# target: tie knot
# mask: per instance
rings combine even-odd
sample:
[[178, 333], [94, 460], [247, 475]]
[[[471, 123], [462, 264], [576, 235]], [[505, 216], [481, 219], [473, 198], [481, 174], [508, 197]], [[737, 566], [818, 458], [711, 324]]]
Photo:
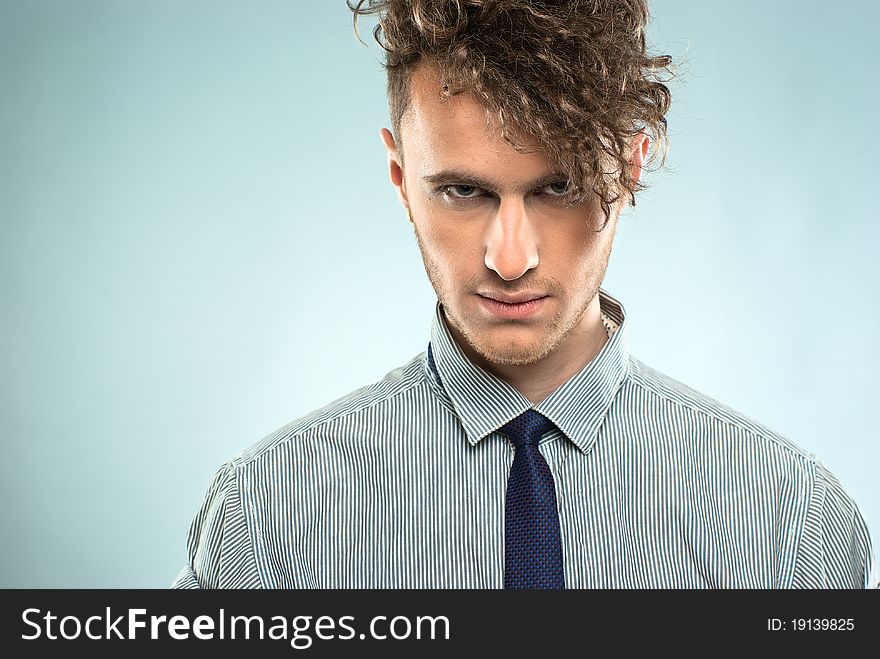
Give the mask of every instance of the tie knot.
[[526, 444], [537, 444], [540, 438], [549, 431], [555, 428], [555, 424], [547, 418], [538, 412], [533, 410], [527, 410], [527, 411], [510, 421], [500, 428], [500, 431], [509, 437], [516, 447]]

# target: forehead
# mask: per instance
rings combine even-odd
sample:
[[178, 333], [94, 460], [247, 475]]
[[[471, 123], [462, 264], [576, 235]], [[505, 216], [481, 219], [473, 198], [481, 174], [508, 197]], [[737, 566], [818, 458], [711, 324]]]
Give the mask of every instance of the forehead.
[[441, 96], [442, 86], [439, 71], [427, 62], [422, 62], [411, 72], [409, 104], [400, 128], [406, 163], [420, 169], [440, 170], [461, 167], [512, 180], [526, 179], [549, 170], [551, 166], [533, 138], [517, 136], [529, 149], [529, 153], [519, 153], [502, 137], [498, 120], [486, 112], [483, 106], [467, 93], [445, 98]]

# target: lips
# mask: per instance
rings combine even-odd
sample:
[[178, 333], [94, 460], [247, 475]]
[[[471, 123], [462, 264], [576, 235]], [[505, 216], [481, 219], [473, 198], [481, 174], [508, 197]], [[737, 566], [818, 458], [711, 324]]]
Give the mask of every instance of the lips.
[[482, 308], [491, 316], [498, 319], [513, 320], [524, 320], [535, 317], [545, 305], [548, 296], [534, 293], [504, 294], [496, 293], [487, 293], [478, 295]]
[[480, 293], [481, 296], [493, 300], [507, 304], [519, 304], [546, 297], [546, 295], [539, 293], [520, 293], [516, 294], [496, 293]]

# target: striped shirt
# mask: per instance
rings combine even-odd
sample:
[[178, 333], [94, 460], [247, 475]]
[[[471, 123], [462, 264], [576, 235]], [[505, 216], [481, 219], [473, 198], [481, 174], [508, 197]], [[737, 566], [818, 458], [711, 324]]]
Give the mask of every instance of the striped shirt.
[[186, 563], [172, 587], [355, 588], [503, 588], [505, 493], [515, 447], [498, 429], [531, 407], [550, 419], [557, 427], [543, 436], [538, 446], [555, 479], [567, 588], [860, 588], [876, 586], [868, 528], [853, 500], [816, 457], [759, 423], [653, 369], [629, 355], [624, 306], [600, 288], [600, 303], [609, 339], [592, 361], [536, 406], [512, 386], [470, 362], [450, 334], [438, 302], [430, 338], [433, 371], [426, 350], [385, 377], [291, 423], [264, 438], [218, 469], [188, 533]]

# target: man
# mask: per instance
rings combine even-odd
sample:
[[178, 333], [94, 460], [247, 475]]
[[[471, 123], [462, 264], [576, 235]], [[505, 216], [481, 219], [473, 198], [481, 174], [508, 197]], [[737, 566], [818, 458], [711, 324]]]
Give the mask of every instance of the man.
[[625, 307], [601, 288], [619, 214], [640, 188], [643, 167], [663, 142], [670, 93], [658, 77], [669, 58], [646, 55], [644, 36], [648, 8], [639, 0], [566, 3], [360, 0], [354, 15], [378, 14], [386, 57], [392, 130], [381, 130], [392, 184], [411, 223], [438, 301], [428, 349], [384, 378], [289, 424], [255, 444], [218, 471], [188, 537], [188, 562], [174, 583], [175, 587], [584, 588], [590, 587], [859, 588], [871, 585], [871, 547], [866, 526], [854, 502], [822, 464], [783, 436], [645, 365], [628, 353]]

